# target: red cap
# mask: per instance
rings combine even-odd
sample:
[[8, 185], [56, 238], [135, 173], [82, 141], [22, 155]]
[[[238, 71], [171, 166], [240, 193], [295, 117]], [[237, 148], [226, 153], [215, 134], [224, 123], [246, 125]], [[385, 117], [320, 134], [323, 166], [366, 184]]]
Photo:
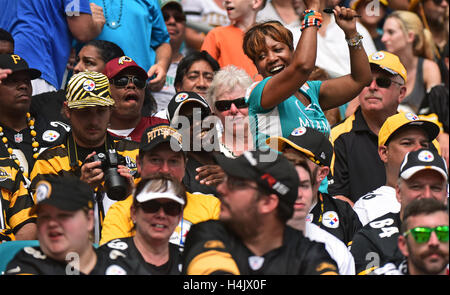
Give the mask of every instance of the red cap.
[[106, 65], [104, 70], [104, 74], [110, 79], [114, 78], [117, 75], [122, 71], [126, 69], [132, 68], [135, 69], [138, 75], [145, 80], [149, 79], [148, 78], [147, 72], [142, 68], [135, 63], [130, 57], [126, 56], [122, 56], [122, 57], [115, 58], [109, 61]]

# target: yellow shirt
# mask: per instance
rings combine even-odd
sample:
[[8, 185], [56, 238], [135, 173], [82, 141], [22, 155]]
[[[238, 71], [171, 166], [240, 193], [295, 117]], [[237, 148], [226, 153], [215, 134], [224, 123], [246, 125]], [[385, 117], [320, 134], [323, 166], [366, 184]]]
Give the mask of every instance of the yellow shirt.
[[[220, 212], [220, 202], [218, 198], [212, 195], [194, 194], [186, 192], [187, 204], [184, 209], [182, 219], [176, 228], [170, 239], [170, 242], [180, 245], [184, 245], [184, 241], [187, 233], [192, 225], [201, 222], [212, 219], [218, 219]], [[114, 203], [109, 209], [103, 223], [100, 245], [114, 239], [134, 236], [133, 223], [130, 214], [130, 210], [133, 200], [133, 196], [129, 196], [127, 199]]]

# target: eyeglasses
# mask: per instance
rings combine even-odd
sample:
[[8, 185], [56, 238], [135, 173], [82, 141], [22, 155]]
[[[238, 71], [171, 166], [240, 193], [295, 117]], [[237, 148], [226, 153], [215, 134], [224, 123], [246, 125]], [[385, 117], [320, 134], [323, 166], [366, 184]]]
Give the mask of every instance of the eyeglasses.
[[182, 13], [178, 11], [176, 11], [172, 13], [166, 12], [168, 11], [164, 11], [162, 12], [165, 23], [166, 22], [172, 17], [174, 18], [176, 22], [185, 22], [186, 20], [186, 16]]
[[431, 236], [431, 234], [434, 230], [439, 241], [445, 243], [449, 241], [449, 226], [438, 226], [434, 228], [426, 227], [416, 227], [411, 229], [407, 231], [402, 235], [406, 237], [409, 234], [411, 234], [416, 242], [420, 244], [428, 242]]
[[392, 80], [386, 77], [378, 77], [374, 79], [378, 87], [383, 88], [389, 88], [393, 82], [401, 86], [403, 85], [403, 84]]
[[177, 216], [181, 213], [182, 209], [182, 205], [174, 201], [161, 203], [156, 200], [152, 200], [141, 203], [139, 205], [145, 213], [157, 213], [160, 209], [162, 207], [165, 214], [172, 216]]
[[248, 106], [248, 104], [246, 102], [244, 97], [243, 97], [232, 100], [220, 100], [215, 102], [215, 106], [218, 111], [222, 112], [230, 110], [232, 104], [234, 104], [238, 109], [247, 108]]
[[125, 87], [129, 84], [130, 80], [137, 88], [143, 89], [145, 87], [146, 83], [146, 81], [136, 76], [121, 76], [123, 77], [113, 78], [112, 81], [112, 85], [113, 83], [116, 87], [121, 88]]

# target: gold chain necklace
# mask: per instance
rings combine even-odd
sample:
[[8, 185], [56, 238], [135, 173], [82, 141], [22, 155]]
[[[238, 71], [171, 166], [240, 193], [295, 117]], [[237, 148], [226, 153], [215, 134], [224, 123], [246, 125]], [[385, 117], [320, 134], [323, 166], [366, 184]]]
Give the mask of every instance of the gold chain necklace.
[[[32, 144], [34, 155], [33, 153], [33, 158], [36, 159], [39, 155], [38, 151], [39, 145], [38, 141], [36, 141], [36, 137], [37, 133], [34, 129], [34, 125], [35, 121], [31, 118], [31, 114], [27, 113], [26, 115], [28, 128], [30, 129], [30, 133], [32, 137]], [[1, 139], [5, 146], [9, 154], [10, 159], [14, 160], [15, 163], [19, 166], [20, 170], [24, 173], [25, 177], [28, 177], [27, 173], [24, 170], [23, 166], [20, 165], [20, 162], [16, 155], [13, 152], [13, 148], [9, 147], [7, 138], [4, 134], [3, 129], [4, 128], [0, 126], [0, 133]]]

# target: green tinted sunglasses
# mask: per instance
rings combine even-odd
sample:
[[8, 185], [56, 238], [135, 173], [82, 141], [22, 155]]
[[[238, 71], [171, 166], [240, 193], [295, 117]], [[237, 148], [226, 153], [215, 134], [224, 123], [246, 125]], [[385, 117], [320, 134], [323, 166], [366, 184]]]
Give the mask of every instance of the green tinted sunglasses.
[[407, 231], [402, 235], [406, 237], [409, 234], [411, 234], [416, 242], [419, 243], [424, 243], [428, 242], [430, 238], [433, 231], [435, 232], [437, 237], [440, 242], [448, 242], [449, 240], [449, 226], [438, 226], [434, 228], [426, 227], [416, 227], [411, 229]]

